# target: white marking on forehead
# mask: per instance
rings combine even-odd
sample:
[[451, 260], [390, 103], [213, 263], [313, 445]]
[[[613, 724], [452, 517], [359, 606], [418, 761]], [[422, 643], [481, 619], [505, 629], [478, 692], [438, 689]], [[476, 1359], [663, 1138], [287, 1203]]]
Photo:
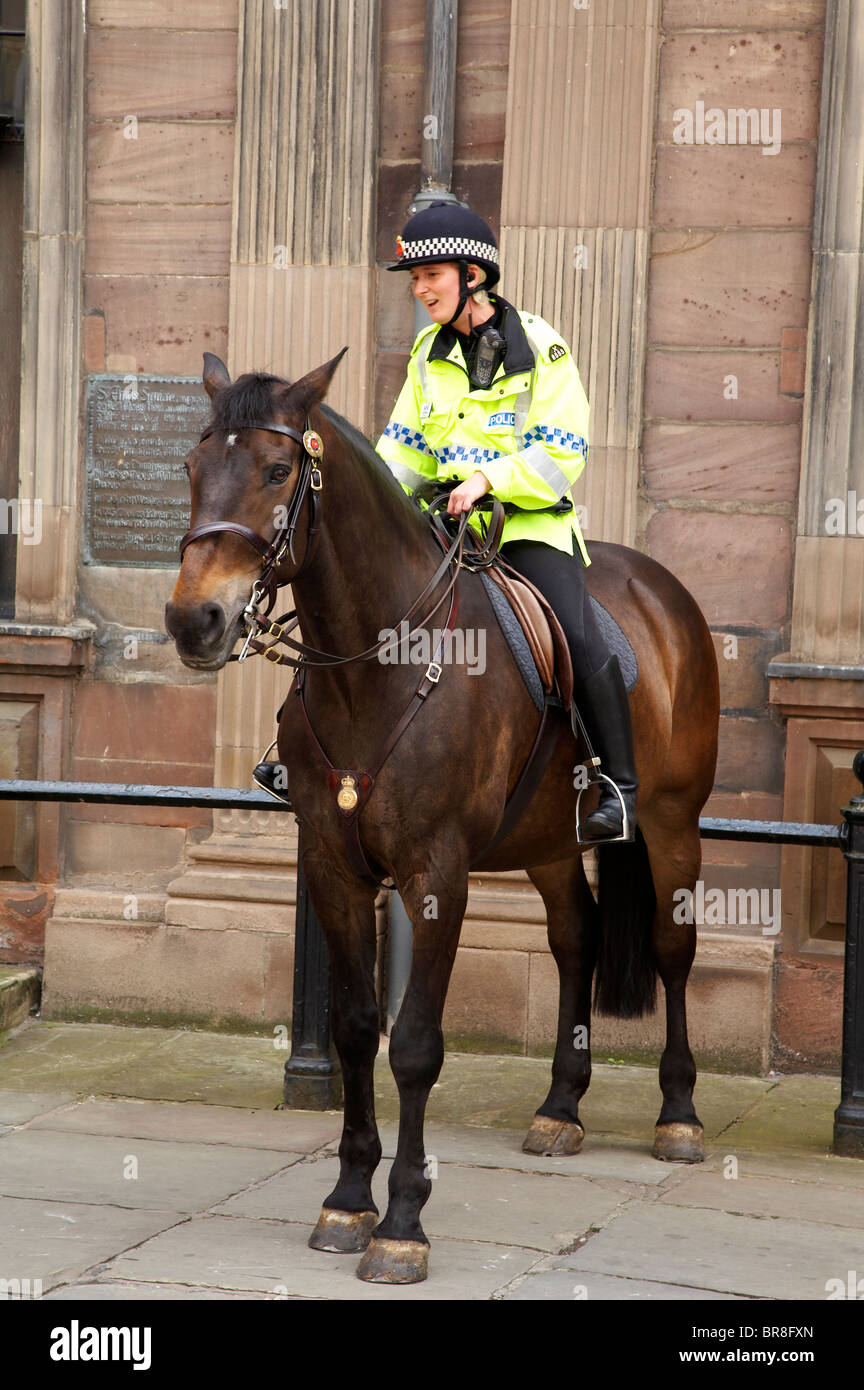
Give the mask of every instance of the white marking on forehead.
[[227, 436], [227, 444], [229, 447], [234, 445], [236, 442], [236, 434], [232, 433]]

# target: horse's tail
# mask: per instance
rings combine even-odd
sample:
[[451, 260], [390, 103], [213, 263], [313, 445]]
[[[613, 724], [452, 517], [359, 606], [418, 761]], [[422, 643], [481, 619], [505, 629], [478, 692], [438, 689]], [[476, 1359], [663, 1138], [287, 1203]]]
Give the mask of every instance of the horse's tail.
[[594, 985], [594, 1009], [599, 1014], [623, 1018], [639, 1018], [656, 1008], [657, 968], [652, 941], [652, 926], [657, 904], [647, 847], [641, 831], [637, 828], [635, 842], [597, 847], [599, 936]]

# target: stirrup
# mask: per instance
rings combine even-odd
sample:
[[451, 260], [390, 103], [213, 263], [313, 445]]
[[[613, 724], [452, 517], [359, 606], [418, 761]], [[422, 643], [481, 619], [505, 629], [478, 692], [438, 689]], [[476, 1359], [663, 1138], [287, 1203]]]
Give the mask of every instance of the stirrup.
[[[611, 777], [597, 770], [594, 780], [578, 790], [576, 809], [576, 829], [577, 845], [588, 847], [595, 847], [622, 842], [632, 843], [634, 839], [623, 795], [618, 786]], [[601, 781], [607, 783], [613, 790], [618, 798], [621, 809], [622, 819], [622, 831], [620, 835], [614, 836], [583, 838], [581, 829], [580, 808], [581, 798], [584, 792]]]

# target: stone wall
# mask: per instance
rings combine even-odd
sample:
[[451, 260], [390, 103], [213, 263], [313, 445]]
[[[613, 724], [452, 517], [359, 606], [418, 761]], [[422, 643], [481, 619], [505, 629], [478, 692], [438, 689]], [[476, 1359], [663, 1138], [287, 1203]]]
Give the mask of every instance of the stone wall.
[[[572, 6], [553, 0], [462, 0], [459, 12], [454, 191], [489, 220], [504, 250], [502, 293], [551, 319], [572, 343], [592, 404], [592, 479], [581, 485], [590, 535], [634, 542], [670, 568], [696, 595], [715, 634], [723, 707], [720, 760], [708, 814], [834, 820], [847, 783], [846, 755], [861, 702], [854, 681], [824, 694], [815, 740], [800, 679], [769, 696], [769, 662], [806, 646], [807, 548], [799, 546], [799, 478], [804, 468], [813, 237], [826, 0], [607, 0]], [[360, 141], [363, 113], [349, 112], [371, 210], [343, 247], [298, 243], [295, 266], [274, 272], [269, 215], [236, 172], [254, 149], [303, 169], [304, 131], [267, 125], [267, 104], [279, 89], [279, 54], [262, 38], [278, 20], [254, 0], [121, 0], [90, 0], [87, 11], [82, 371], [196, 375], [205, 348], [225, 357], [234, 372], [259, 367], [296, 375], [282, 318], [261, 319], [257, 306], [297, 307], [307, 350], [322, 361], [351, 337], [366, 365], [354, 395], [333, 402], [377, 438], [403, 379], [414, 321], [407, 278], [384, 271], [419, 180], [425, 7], [421, 0], [350, 0], [350, 21], [378, 53], [375, 129]], [[30, 904], [60, 870], [60, 891], [24, 911], [31, 959], [48, 914], [47, 1007], [58, 1014], [164, 1018], [253, 1027], [288, 1021], [296, 840], [283, 819], [107, 807], [40, 810], [42, 857]], [[79, 625], [43, 635], [27, 676], [5, 680], [11, 757], [26, 765], [36, 704], [60, 723], [41, 725], [40, 775], [171, 782], [242, 781], [280, 700], [277, 682], [247, 671], [201, 678], [181, 666], [161, 627], [174, 572], [77, 563], [67, 605], [51, 621]], [[771, 846], [705, 843], [706, 886], [785, 893], [781, 946], [755, 923], [701, 927], [692, 991], [692, 1037], [707, 1064], [764, 1070], [772, 1061], [832, 1066], [839, 1051], [838, 857], [819, 850], [783, 859]], [[557, 988], [538, 896], [523, 873], [474, 878], [444, 1022], [451, 1045], [531, 1053], [552, 1051]], [[761, 143], [682, 143], [674, 134], [699, 107], [766, 111], [766, 144], [781, 112], [780, 150], [765, 155]], [[655, 1056], [662, 1039], [659, 1019], [642, 1026], [599, 1025], [595, 1045], [618, 1056]], [[803, 936], [819, 1003], [806, 1025], [784, 950]], [[19, 588], [23, 614], [40, 618], [37, 581]], [[790, 756], [807, 777], [783, 781], [788, 717]], [[571, 241], [587, 249], [586, 274], [570, 265]], [[319, 322], [308, 307], [313, 279], [326, 307]]]
[[[176, 5], [165, 0], [91, 0], [87, 7], [85, 145], [87, 187], [83, 297], [83, 373], [100, 373], [197, 376], [205, 349], [225, 355], [228, 330], [228, 282], [234, 152], [238, 3], [232, 0]], [[185, 863], [186, 849], [207, 834], [213, 817], [205, 810], [109, 806], [63, 808], [61, 883], [47, 931], [45, 1009], [64, 1016], [142, 1018], [211, 1016], [235, 1011], [243, 990], [230, 976], [230, 952], [215, 987], [195, 959], [197, 981], [189, 980], [191, 958], [164, 924], [165, 888]], [[93, 625], [88, 666], [74, 688], [65, 772], [73, 779], [114, 782], [213, 784], [217, 680], [186, 670], [164, 632], [163, 610], [176, 576], [175, 569], [85, 564], [78, 559], [76, 612]]]

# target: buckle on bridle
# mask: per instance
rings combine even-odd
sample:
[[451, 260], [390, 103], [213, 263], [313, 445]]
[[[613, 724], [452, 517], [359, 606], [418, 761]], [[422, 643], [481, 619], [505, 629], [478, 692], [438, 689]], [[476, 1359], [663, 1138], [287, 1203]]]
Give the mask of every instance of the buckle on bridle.
[[318, 492], [323, 489], [323, 481], [322, 474], [319, 468], [313, 466], [310, 475], [310, 486], [312, 490]]
[[428, 666], [425, 673], [425, 678], [433, 683], [437, 683], [440, 679], [443, 669], [439, 663], [432, 661]]

